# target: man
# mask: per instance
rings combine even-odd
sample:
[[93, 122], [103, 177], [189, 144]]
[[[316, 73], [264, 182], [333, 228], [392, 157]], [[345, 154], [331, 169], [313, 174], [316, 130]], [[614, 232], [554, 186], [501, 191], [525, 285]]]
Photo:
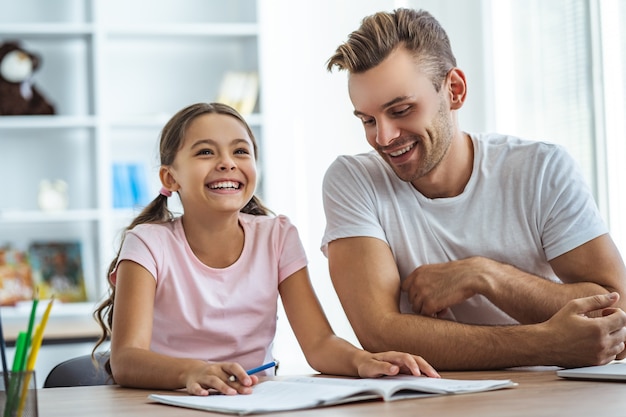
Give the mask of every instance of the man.
[[604, 364], [623, 356], [626, 333], [626, 269], [575, 163], [560, 146], [494, 134], [469, 134], [460, 130], [456, 114], [465, 101], [467, 88], [465, 75], [457, 66], [446, 33], [428, 12], [400, 9], [392, 13], [378, 13], [367, 18], [329, 60], [328, 67], [349, 71], [348, 87], [355, 114], [362, 121], [368, 143], [376, 150], [366, 154], [339, 157], [327, 171], [324, 182], [324, 203], [327, 225], [321, 248], [328, 257], [331, 278], [349, 320], [363, 347], [371, 351], [398, 350], [419, 354], [440, 370], [486, 369], [533, 365], [578, 366]]

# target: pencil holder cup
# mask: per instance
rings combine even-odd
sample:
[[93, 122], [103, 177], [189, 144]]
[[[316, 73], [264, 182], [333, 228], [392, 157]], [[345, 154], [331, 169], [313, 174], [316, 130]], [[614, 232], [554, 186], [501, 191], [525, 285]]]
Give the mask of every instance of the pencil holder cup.
[[6, 373], [0, 372], [0, 417], [38, 417], [37, 387], [36, 382], [35, 371], [25, 371], [23, 372], [8, 372]]

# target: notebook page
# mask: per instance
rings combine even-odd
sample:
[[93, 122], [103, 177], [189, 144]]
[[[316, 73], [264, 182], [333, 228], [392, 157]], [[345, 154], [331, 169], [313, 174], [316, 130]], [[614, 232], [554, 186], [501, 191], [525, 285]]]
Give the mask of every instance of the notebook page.
[[[242, 415], [252, 413], [260, 413], [291, 410], [318, 407], [323, 405], [338, 404], [343, 402], [357, 392], [362, 391], [362, 387], [341, 386], [326, 384], [316, 384], [309, 386], [304, 389], [302, 383], [283, 381], [264, 381], [255, 387], [253, 393], [248, 395], [214, 395], [204, 396], [158, 395], [154, 394], [149, 396], [150, 399], [167, 404], [190, 408], [224, 412]], [[356, 398], [350, 398], [350, 401], [362, 400], [376, 398], [376, 395], [360, 395]]]

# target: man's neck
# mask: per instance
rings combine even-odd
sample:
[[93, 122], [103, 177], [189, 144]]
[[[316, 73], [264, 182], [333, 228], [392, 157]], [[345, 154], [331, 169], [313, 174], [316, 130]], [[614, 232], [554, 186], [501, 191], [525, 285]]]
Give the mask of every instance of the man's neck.
[[460, 195], [464, 190], [472, 174], [474, 157], [474, 149], [472, 141], [468, 133], [458, 131], [451, 143], [449, 148], [442, 160], [433, 170], [426, 175], [412, 182], [413, 186], [425, 196], [432, 199], [441, 198], [448, 198]]

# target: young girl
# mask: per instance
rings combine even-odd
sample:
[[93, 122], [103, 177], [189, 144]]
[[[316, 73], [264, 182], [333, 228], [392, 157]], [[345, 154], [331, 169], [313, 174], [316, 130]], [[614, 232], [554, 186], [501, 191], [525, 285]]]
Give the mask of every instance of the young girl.
[[[256, 164], [257, 146], [250, 128], [235, 110], [225, 105], [200, 103], [181, 110], [163, 128], [160, 146], [161, 165], [159, 175], [163, 186], [161, 192], [127, 228], [118, 255], [109, 268], [110, 296], [94, 313], [104, 332], [94, 350], [111, 335], [110, 371], [116, 383], [126, 386], [159, 389], [186, 389], [191, 394], [208, 395], [210, 387], [225, 394], [249, 393], [259, 377], [247, 375], [245, 370], [272, 360], [272, 343], [275, 335], [278, 295], [282, 300], [285, 312], [310, 366], [321, 373], [367, 377], [405, 373], [438, 377], [436, 372], [422, 357], [396, 352], [371, 353], [358, 349], [334, 334], [315, 295], [309, 279], [305, 254], [296, 230], [285, 216], [271, 216], [254, 193], [257, 179]], [[167, 198], [174, 192], [178, 193], [185, 213], [177, 218], [167, 209]]]

